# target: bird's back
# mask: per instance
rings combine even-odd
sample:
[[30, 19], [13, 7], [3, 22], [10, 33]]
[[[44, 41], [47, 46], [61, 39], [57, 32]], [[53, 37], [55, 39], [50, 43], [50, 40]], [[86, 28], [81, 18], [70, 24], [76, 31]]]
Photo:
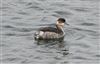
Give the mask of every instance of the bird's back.
[[43, 27], [45, 28], [41, 28], [36, 32], [35, 33], [35, 39], [54, 39], [58, 38], [63, 37], [63, 34], [61, 32], [63, 31], [56, 29], [58, 28], [50, 27]]

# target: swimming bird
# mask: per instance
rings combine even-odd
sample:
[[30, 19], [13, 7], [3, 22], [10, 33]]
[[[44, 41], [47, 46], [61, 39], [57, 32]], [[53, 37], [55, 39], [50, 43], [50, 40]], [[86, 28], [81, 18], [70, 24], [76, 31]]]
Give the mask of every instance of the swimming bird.
[[63, 18], [59, 18], [56, 23], [55, 26], [56, 27], [44, 27], [40, 28], [37, 32], [35, 32], [34, 36], [35, 40], [48, 40], [59, 39], [63, 39], [65, 35], [64, 28], [63, 30], [64, 24], [70, 25], [68, 24], [67, 24], [65, 19]]

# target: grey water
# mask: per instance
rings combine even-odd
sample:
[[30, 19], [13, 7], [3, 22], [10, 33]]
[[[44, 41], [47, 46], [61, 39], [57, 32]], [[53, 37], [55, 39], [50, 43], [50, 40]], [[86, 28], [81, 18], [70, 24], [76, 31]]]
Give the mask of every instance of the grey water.
[[[0, 54], [1, 60], [0, 58], [1, 64], [100, 64], [100, 44], [99, 39], [100, 33], [99, 34], [100, 25], [99, 27], [100, 18], [99, 20], [100, 16], [99, 10], [100, 12], [100, 5], [99, 7], [100, 1], [100, 0], [1, 0], [2, 7], [1, 5], [0, 9], [1, 23], [1, 29], [0, 27], [1, 33], [1, 40], [0, 47], [1, 52]], [[59, 17], [61, 17], [65, 18], [68, 24], [70, 24], [70, 26], [65, 25], [64, 29], [66, 34], [66, 35], [63, 41], [42, 41], [38, 42], [34, 40], [34, 33], [38, 28], [51, 25], [54, 24]]]

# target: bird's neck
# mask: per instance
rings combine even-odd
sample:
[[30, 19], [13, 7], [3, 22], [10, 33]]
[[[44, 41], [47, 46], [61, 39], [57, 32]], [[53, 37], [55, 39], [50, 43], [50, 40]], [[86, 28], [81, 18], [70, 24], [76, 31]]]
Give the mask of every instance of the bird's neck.
[[61, 31], [59, 32], [64, 33], [63, 26], [57, 25], [56, 25], [58, 32]]

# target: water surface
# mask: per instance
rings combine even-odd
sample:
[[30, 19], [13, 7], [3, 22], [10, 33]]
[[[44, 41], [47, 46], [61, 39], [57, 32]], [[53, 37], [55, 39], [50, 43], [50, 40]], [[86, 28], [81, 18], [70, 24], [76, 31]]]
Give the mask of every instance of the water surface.
[[[1, 61], [2, 59], [2, 64], [99, 64], [100, 56], [100, 50], [99, 45], [100, 47], [99, 36], [99, 28], [100, 30], [99, 23], [100, 19], [99, 8], [99, 0], [2, 0], [2, 7], [0, 7], [0, 9], [3, 9], [0, 12], [2, 11], [2, 29], [1, 27], [2, 33], [2, 42], [0, 45], [2, 48], [2, 52], [1, 57], [2, 55]], [[54, 24], [59, 17], [61, 17], [65, 18], [70, 25], [71, 26], [66, 26], [64, 27], [66, 35], [65, 39], [62, 41], [55, 41], [43, 42], [45, 41], [38, 42], [34, 40], [34, 36], [33, 35], [36, 30], [40, 27], [47, 26], [51, 24]]]

